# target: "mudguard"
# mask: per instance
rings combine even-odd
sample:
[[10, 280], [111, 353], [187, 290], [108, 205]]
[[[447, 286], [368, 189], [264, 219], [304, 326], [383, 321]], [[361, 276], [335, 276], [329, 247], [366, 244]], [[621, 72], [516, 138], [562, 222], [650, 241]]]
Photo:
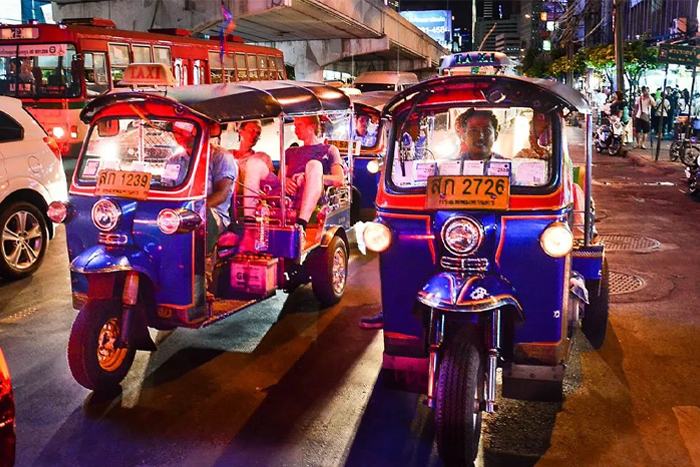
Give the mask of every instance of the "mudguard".
[[458, 273], [449, 271], [442, 271], [429, 279], [418, 293], [417, 299], [423, 304], [430, 307], [445, 311], [475, 313], [487, 311], [503, 307], [514, 307], [517, 311], [519, 318], [523, 320], [522, 308], [515, 296], [515, 291], [511, 284], [501, 275], [471, 276], [463, 276]]
[[156, 289], [160, 289], [160, 284], [157, 273], [157, 269], [149, 255], [141, 249], [127, 246], [123, 247], [108, 247], [104, 245], [97, 245], [86, 250], [74, 259], [70, 266], [71, 271], [82, 274], [87, 274], [108, 273], [126, 271], [132, 270], [145, 275], [149, 278]]

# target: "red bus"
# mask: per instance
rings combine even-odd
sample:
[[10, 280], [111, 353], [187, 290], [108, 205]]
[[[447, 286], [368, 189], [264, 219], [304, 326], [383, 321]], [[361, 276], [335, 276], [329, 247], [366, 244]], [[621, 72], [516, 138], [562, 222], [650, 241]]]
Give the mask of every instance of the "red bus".
[[60, 144], [64, 156], [75, 157], [84, 136], [86, 127], [79, 121], [79, 113], [88, 100], [116, 86], [130, 63], [158, 62], [170, 66], [179, 85], [228, 82], [247, 80], [271, 80], [286, 79], [283, 54], [279, 49], [248, 44], [229, 38], [223, 65], [220, 60], [219, 39], [201, 39], [189, 37], [189, 31], [178, 29], [164, 29], [141, 32], [118, 30], [112, 21], [98, 18], [65, 20], [63, 24], [42, 24], [0, 25], [0, 95], [19, 98], [40, 123]]

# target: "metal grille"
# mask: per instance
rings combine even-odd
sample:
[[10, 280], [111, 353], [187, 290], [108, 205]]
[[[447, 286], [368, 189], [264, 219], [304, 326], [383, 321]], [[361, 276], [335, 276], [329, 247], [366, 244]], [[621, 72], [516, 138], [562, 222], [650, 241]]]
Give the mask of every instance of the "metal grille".
[[483, 273], [487, 271], [489, 267], [489, 261], [485, 258], [462, 258], [444, 257], [439, 261], [442, 267], [448, 270], [469, 272], [470, 273]]
[[647, 237], [642, 237], [623, 235], [600, 235], [600, 239], [605, 245], [605, 249], [608, 251], [622, 251], [645, 252], [650, 252], [656, 250], [660, 247], [661, 243], [654, 239]]
[[630, 293], [638, 291], [646, 287], [647, 283], [643, 278], [630, 274], [616, 272], [610, 271], [609, 284], [610, 285], [609, 292], [610, 295], [618, 295]]

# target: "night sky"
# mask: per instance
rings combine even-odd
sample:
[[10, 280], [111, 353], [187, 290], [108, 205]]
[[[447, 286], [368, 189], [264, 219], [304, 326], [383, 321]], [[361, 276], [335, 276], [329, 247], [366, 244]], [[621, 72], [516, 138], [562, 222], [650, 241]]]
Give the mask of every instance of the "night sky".
[[[453, 27], [466, 27], [471, 25], [471, 0], [400, 0], [400, 10], [452, 10], [454, 18]], [[502, 6], [503, 14], [504, 19], [517, 12], [519, 5], [519, 0], [491, 0], [493, 5], [494, 14], [497, 15], [499, 5]], [[477, 14], [480, 15], [482, 10], [484, 0], [477, 0]]]

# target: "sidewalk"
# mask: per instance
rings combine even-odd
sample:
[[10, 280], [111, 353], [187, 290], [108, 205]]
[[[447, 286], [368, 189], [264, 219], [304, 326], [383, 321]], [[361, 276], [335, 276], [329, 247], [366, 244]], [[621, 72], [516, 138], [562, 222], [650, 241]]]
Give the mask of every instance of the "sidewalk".
[[636, 150], [633, 145], [625, 146], [623, 147], [623, 151], [628, 151], [627, 156], [634, 158], [636, 165], [644, 165], [650, 162], [669, 162], [674, 164], [678, 164], [681, 168], [683, 164], [679, 161], [673, 162], [669, 160], [669, 152], [672, 141], [671, 139], [665, 139], [661, 141], [658, 156], [658, 161], [656, 160], [657, 144], [658, 143], [655, 138], [651, 143], [647, 140], [647, 149], [636, 148]]

